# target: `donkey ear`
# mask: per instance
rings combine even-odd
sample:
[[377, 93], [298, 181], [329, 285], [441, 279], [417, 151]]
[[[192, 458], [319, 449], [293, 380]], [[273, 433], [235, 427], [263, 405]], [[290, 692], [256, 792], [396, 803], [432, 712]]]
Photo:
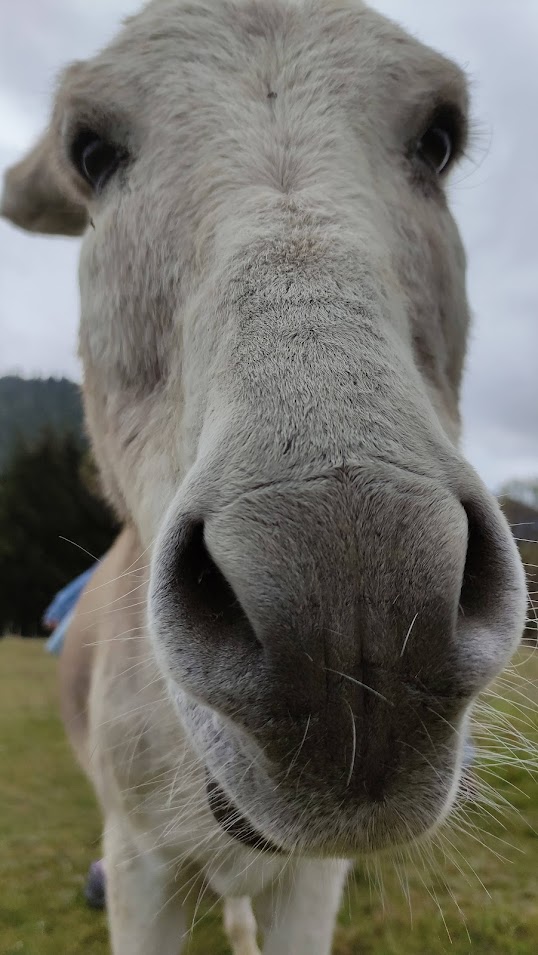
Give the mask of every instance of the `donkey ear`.
[[86, 208], [74, 200], [62, 187], [61, 178], [56, 168], [52, 143], [52, 134], [48, 130], [29, 153], [18, 163], [7, 170], [4, 179], [4, 189], [0, 204], [0, 214], [18, 226], [31, 232], [72, 236], [78, 236], [84, 232], [89, 220]]

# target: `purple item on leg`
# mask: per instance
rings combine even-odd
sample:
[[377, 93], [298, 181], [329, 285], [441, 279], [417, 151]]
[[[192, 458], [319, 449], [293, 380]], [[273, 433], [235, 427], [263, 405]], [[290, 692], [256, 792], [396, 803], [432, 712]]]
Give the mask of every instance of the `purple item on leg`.
[[91, 908], [100, 909], [104, 909], [106, 905], [106, 881], [104, 867], [102, 859], [91, 863], [88, 873], [84, 893], [87, 903]]

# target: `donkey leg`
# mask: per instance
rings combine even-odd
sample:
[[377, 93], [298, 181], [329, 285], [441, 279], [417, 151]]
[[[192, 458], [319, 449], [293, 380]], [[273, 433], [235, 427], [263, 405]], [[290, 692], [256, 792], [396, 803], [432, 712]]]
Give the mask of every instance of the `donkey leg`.
[[346, 877], [349, 867], [349, 863], [339, 860], [318, 861], [314, 860], [305, 860], [295, 863], [290, 863], [277, 883], [267, 889], [262, 896], [253, 901], [264, 935], [263, 955], [330, 955], [335, 922]]
[[224, 905], [224, 927], [232, 948], [233, 955], [261, 955], [257, 942], [257, 927], [250, 900], [247, 896], [242, 897], [226, 898]]
[[180, 955], [189, 922], [187, 911], [180, 896], [175, 895], [178, 887], [165, 857], [157, 851], [141, 852], [129, 834], [127, 822], [115, 818], [107, 820], [104, 838], [104, 849], [106, 880], [106, 900], [113, 955]]

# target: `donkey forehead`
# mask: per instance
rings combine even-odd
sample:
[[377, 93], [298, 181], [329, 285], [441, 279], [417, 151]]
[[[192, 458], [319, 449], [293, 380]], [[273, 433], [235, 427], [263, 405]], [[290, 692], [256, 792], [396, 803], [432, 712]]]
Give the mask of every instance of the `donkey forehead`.
[[[400, 297], [393, 311], [403, 327], [412, 311], [413, 329], [402, 332], [405, 341], [414, 337], [422, 370], [426, 369], [435, 407], [453, 434], [467, 314], [463, 277], [464, 263], [458, 236], [441, 195], [425, 202], [409, 180], [404, 159], [405, 146], [423, 134], [435, 107], [447, 101], [465, 112], [466, 92], [462, 71], [359, 2], [336, 3], [325, 0], [191, 0], [156, 0], [130, 20], [114, 43], [94, 59], [68, 69], [58, 100], [56, 119], [119, 133], [135, 161], [96, 205], [96, 230], [87, 229], [81, 260], [81, 349], [89, 392], [107, 393], [106, 416], [125, 454], [139, 455], [157, 439], [140, 425], [132, 396], [153, 402], [147, 421], [166, 417], [168, 432], [159, 452], [164, 461], [177, 442], [177, 415], [166, 413], [158, 383], [171, 382], [169, 402], [176, 401], [179, 379], [189, 400], [183, 422], [194, 452], [203, 414], [202, 398], [210, 357], [222, 361], [221, 341], [231, 341], [242, 319], [228, 290], [234, 264], [240, 271], [242, 295], [255, 294], [263, 276], [268, 296], [275, 275], [290, 267], [303, 274], [302, 303], [332, 294], [328, 276], [348, 292], [359, 284], [362, 309], [367, 285], [379, 289], [375, 297]], [[354, 329], [354, 346], [345, 357], [349, 365], [364, 357], [366, 344]], [[256, 268], [253, 288], [245, 290], [245, 269], [257, 253], [266, 273]], [[299, 220], [307, 225], [296, 243], [293, 228]], [[257, 327], [249, 321], [245, 335], [253, 343]], [[222, 374], [228, 379], [233, 362], [228, 357]], [[316, 288], [312, 272], [320, 261]], [[334, 333], [343, 337], [343, 321]]]
[[[227, 99], [244, 103], [261, 92], [272, 95], [304, 84], [313, 96], [333, 94], [382, 118], [377, 109], [381, 104], [388, 119], [400, 116], [405, 125], [407, 111], [424, 110], [425, 114], [436, 104], [448, 100], [466, 111], [467, 91], [464, 73], [452, 62], [418, 41], [392, 22], [357, 0], [336, 3], [331, 0], [215, 0], [209, 3], [198, 0], [153, 0], [138, 14], [128, 19], [116, 40], [91, 61], [75, 64], [65, 72], [60, 91], [61, 99], [71, 100], [78, 108], [101, 106], [122, 109], [140, 116], [145, 104], [151, 110], [156, 98], [167, 102], [179, 119], [185, 107], [203, 103], [217, 107]], [[180, 86], [185, 102], [171, 101]], [[356, 99], [367, 88], [367, 101]], [[279, 90], [271, 88], [278, 81]]]

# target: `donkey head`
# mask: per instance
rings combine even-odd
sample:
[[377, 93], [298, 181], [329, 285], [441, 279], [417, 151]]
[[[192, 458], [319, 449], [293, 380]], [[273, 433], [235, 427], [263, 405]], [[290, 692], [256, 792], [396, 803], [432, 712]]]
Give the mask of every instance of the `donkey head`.
[[152, 644], [192, 743], [207, 769], [211, 802], [220, 821], [240, 838], [266, 847], [345, 855], [400, 844], [428, 832], [447, 814], [458, 793], [467, 718], [475, 697], [505, 664], [522, 634], [525, 605], [523, 574], [512, 538], [496, 503], [458, 450], [458, 399], [468, 322], [464, 252], [445, 197], [446, 178], [466, 147], [467, 93], [461, 70], [356, 0], [153, 0], [95, 59], [69, 67], [60, 84], [49, 130], [32, 155], [8, 174], [4, 212], [24, 227], [68, 233], [86, 228], [80, 264], [81, 312], [80, 341], [87, 417], [106, 492], [123, 518], [136, 524], [153, 562], [149, 617]]

